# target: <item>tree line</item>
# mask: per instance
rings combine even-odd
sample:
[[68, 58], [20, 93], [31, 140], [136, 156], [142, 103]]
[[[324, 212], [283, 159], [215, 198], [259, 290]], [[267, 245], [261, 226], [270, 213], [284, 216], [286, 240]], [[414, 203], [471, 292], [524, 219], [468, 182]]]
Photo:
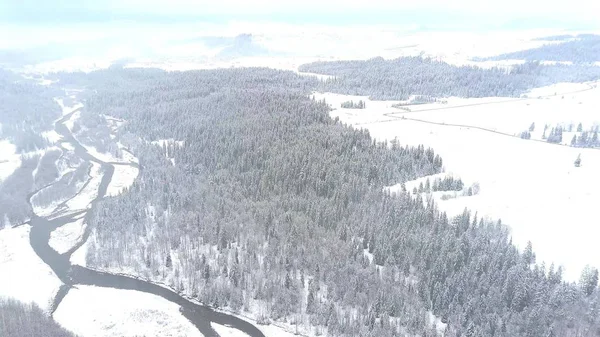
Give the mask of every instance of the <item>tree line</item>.
[[560, 82], [584, 82], [600, 78], [600, 67], [583, 65], [543, 65], [536, 61], [514, 66], [510, 69], [502, 68], [485, 69], [474, 66], [456, 66], [432, 58], [414, 57], [402, 57], [390, 60], [379, 57], [368, 60], [326, 61], [309, 63], [299, 66], [300, 71], [330, 75], [334, 76], [318, 83], [317, 90], [352, 95], [365, 95], [375, 100], [407, 100], [412, 94], [431, 99], [451, 96], [466, 97], [518, 97], [530, 89]]
[[66, 330], [54, 321], [41, 309], [35, 304], [26, 304], [10, 298], [0, 298], [0, 336], [15, 337], [75, 337], [75, 335]]

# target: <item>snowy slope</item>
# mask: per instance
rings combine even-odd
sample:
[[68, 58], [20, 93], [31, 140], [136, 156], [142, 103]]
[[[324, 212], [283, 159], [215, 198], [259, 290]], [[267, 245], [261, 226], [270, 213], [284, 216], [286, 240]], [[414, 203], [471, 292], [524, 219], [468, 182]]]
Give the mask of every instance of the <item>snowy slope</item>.
[[7, 228], [0, 230], [0, 297], [11, 297], [23, 302], [34, 302], [44, 310], [49, 310], [53, 298], [60, 286], [61, 282], [50, 268], [38, 257], [29, 244], [29, 234], [31, 226], [26, 225], [13, 228]]
[[[513, 137], [469, 127], [449, 126], [442, 123], [455, 123], [486, 127], [509, 133], [527, 128], [536, 117], [541, 125], [545, 122], [565, 122], [587, 118], [588, 122], [600, 119], [600, 115], [592, 111], [599, 98], [596, 89], [570, 95], [569, 102], [560, 105], [562, 95], [541, 102], [537, 106], [538, 99], [518, 102], [521, 110], [516, 110], [516, 103], [503, 103], [478, 106], [452, 109], [436, 111], [405, 113], [406, 119], [396, 119], [383, 115], [390, 110], [391, 102], [366, 102], [367, 110], [338, 109], [331, 112], [332, 117], [339, 117], [341, 121], [368, 129], [373, 136], [381, 140], [397, 138], [402, 144], [431, 146], [442, 157], [446, 171], [461, 177], [467, 186], [477, 181], [481, 187], [479, 196], [462, 196], [438, 202], [440, 208], [452, 214], [459, 214], [466, 207], [478, 211], [479, 215], [502, 220], [511, 227], [515, 243], [522, 247], [531, 239], [539, 260], [561, 264], [566, 267], [565, 277], [570, 280], [577, 279], [582, 268], [588, 263], [600, 266], [600, 252], [596, 248], [596, 237], [600, 234], [594, 205], [600, 200], [600, 150], [575, 148]], [[357, 96], [340, 97], [333, 94], [317, 94], [317, 98], [326, 98], [330, 101], [336, 101], [361, 98]], [[583, 165], [577, 169], [572, 163], [580, 153]], [[420, 119], [441, 124], [432, 124], [408, 119]], [[552, 109], [555, 104], [561, 108]]]
[[124, 337], [145, 336], [178, 337], [182, 336], [201, 337], [202, 335], [179, 311], [179, 306], [157, 296], [137, 291], [79, 285], [69, 291], [54, 314], [54, 319], [65, 328], [85, 337]]

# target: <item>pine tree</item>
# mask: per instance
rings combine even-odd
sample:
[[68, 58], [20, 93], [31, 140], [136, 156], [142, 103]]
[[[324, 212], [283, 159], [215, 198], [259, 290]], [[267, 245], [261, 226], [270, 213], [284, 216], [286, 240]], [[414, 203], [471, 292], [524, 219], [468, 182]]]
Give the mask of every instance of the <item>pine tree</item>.
[[582, 272], [580, 279], [579, 284], [582, 290], [586, 295], [586, 296], [590, 296], [598, 285], [598, 269], [595, 268], [588, 265], [586, 265]]
[[166, 268], [170, 269], [172, 266], [172, 261], [170, 253], [169, 255], [168, 253], [166, 259], [165, 264]]
[[535, 263], [535, 255], [533, 252], [532, 245], [531, 241], [528, 241], [525, 248], [523, 252], [523, 258], [525, 262], [529, 265]]

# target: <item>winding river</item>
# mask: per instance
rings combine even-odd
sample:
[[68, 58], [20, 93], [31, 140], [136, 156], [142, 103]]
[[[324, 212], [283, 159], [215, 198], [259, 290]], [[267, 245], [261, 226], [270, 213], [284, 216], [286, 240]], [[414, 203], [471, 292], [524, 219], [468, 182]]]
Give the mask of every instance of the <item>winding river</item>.
[[[79, 211], [54, 218], [48, 217], [40, 217], [34, 214], [31, 219], [30, 244], [35, 252], [54, 272], [63, 283], [53, 301], [52, 312], [56, 310], [65, 296], [72, 287], [79, 284], [127, 290], [135, 290], [159, 296], [180, 306], [183, 315], [206, 337], [219, 337], [218, 333], [212, 328], [211, 323], [225, 325], [238, 330], [252, 337], [265, 337], [263, 333], [252, 324], [237, 317], [223, 313], [214, 311], [209, 307], [192, 302], [173, 291], [162, 286], [131, 277], [93, 270], [85, 267], [71, 264], [70, 259], [71, 255], [86, 242], [91, 232], [91, 226], [87, 226], [81, 240], [77, 244], [64, 254], [60, 254], [50, 246], [49, 242], [52, 231], [70, 222], [83, 213]], [[63, 142], [69, 143], [73, 146], [75, 155], [89, 163], [94, 162], [100, 165], [104, 173], [96, 197], [91, 204], [91, 209], [104, 197], [114, 172], [114, 163], [104, 162], [92, 156], [75, 138], [70, 131], [64, 124], [79, 108], [58, 120], [55, 124], [55, 131], [63, 137]], [[85, 216], [87, 224], [92, 213], [88, 210]], [[31, 198], [36, 192], [32, 192], [27, 199], [31, 208]], [[136, 163], [126, 164], [140, 168]]]

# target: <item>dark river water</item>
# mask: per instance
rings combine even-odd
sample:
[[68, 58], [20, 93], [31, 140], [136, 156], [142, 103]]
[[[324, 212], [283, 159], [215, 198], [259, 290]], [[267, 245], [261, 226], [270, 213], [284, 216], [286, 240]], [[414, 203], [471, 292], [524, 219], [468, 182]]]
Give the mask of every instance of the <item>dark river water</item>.
[[[252, 337], [264, 337], [263, 333], [251, 323], [234, 316], [214, 311], [209, 307], [195, 303], [164, 287], [155, 284], [131, 277], [102, 272], [71, 264], [70, 259], [73, 252], [83, 245], [90, 235], [91, 226], [87, 226], [82, 239], [77, 245], [64, 254], [59, 254], [49, 245], [50, 235], [52, 231], [74, 220], [82, 211], [50, 219], [33, 215], [31, 221], [30, 244], [36, 253], [54, 272], [63, 283], [52, 304], [52, 312], [54, 312], [71, 287], [78, 284], [129, 290], [135, 290], [155, 295], [177, 304], [181, 307], [181, 312], [205, 337], [219, 337], [217, 333], [211, 326], [211, 322], [231, 327], [239, 330]], [[63, 123], [71, 117], [76, 111], [74, 111], [56, 122], [55, 131], [63, 137], [63, 142], [69, 142], [73, 147], [76, 155], [85, 161], [97, 163], [102, 166], [103, 175], [96, 199], [92, 203], [92, 208], [104, 197], [114, 172], [114, 168], [112, 164], [101, 161], [90, 155], [87, 151], [73, 136], [70, 131]], [[91, 213], [89, 210], [85, 216], [87, 221]], [[29, 194], [29, 203], [32, 195], [36, 192]], [[137, 164], [129, 164], [138, 168]]]

